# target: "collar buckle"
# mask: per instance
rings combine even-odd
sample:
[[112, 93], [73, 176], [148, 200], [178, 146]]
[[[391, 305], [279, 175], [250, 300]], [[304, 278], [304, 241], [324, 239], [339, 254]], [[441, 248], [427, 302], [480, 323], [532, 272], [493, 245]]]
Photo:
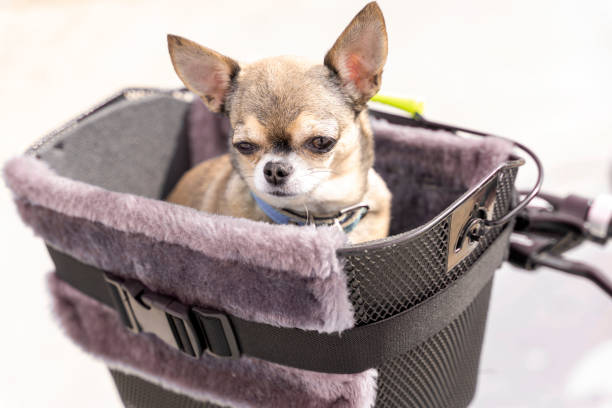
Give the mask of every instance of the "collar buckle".
[[367, 203], [363, 202], [360, 202], [352, 206], [350, 206], [340, 210], [339, 215], [341, 216], [351, 212], [363, 209], [366, 213], [369, 211], [370, 207]]

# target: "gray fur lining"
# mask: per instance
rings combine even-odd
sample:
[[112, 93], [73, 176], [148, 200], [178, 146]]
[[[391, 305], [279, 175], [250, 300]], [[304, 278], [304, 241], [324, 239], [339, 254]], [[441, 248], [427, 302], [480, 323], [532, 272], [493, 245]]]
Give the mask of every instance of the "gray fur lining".
[[9, 162], [5, 169], [5, 179], [16, 196], [19, 211], [25, 221], [46, 241], [60, 250], [82, 261], [116, 273], [124, 277], [138, 279], [154, 290], [177, 296], [188, 303], [217, 308], [242, 318], [275, 325], [327, 332], [341, 331], [353, 326], [353, 316], [342, 265], [335, 252], [345, 241], [345, 235], [335, 228], [303, 228], [295, 226], [279, 226], [247, 220], [209, 214], [162, 201], [113, 192], [59, 176], [42, 162], [30, 157], [19, 157]]

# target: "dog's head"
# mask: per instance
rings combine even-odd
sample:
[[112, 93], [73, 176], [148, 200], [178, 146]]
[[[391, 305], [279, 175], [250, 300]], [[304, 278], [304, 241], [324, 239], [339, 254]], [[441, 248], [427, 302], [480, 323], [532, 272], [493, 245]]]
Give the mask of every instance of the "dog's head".
[[249, 64], [241, 64], [212, 50], [180, 37], [168, 35], [169, 50], [175, 70], [188, 89], [200, 96], [210, 110], [228, 114], [233, 131], [230, 149], [234, 166], [254, 193], [274, 206], [302, 211], [304, 207], [313, 212], [330, 213], [361, 200], [367, 186], [367, 174], [373, 163], [373, 144], [365, 110], [366, 103], [380, 88], [382, 70], [387, 56], [387, 37], [383, 16], [377, 4], [372, 1], [359, 12], [342, 33], [325, 57], [322, 64], [313, 64], [294, 57], [278, 57], [265, 59]]

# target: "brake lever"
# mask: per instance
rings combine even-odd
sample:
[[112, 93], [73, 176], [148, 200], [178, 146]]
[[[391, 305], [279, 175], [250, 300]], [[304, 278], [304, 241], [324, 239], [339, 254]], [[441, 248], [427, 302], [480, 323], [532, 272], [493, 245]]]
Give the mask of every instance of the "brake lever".
[[598, 269], [590, 265], [581, 262], [569, 260], [560, 256], [555, 256], [548, 253], [541, 253], [533, 256], [533, 261], [539, 266], [543, 266], [551, 268], [589, 279], [607, 293], [612, 299], [612, 282]]
[[542, 193], [538, 196], [549, 204], [548, 208], [529, 206], [518, 215], [511, 241], [509, 256], [509, 262], [518, 267], [528, 270], [533, 270], [541, 266], [549, 267], [554, 269], [586, 278], [593, 282], [612, 297], [612, 283], [599, 269], [581, 262], [565, 259], [562, 254], [588, 240], [601, 244], [605, 244], [610, 235], [593, 234], [593, 223], [589, 221], [593, 201], [575, 195], [561, 198], [548, 194]]

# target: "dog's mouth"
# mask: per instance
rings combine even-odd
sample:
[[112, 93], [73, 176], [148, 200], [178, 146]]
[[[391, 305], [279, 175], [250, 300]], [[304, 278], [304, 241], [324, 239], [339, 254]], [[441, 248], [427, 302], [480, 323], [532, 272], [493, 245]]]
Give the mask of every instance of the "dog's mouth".
[[294, 196], [297, 194], [289, 193], [284, 191], [280, 191], [276, 190], [274, 191], [266, 192], [269, 194], [278, 197], [289, 197]]

